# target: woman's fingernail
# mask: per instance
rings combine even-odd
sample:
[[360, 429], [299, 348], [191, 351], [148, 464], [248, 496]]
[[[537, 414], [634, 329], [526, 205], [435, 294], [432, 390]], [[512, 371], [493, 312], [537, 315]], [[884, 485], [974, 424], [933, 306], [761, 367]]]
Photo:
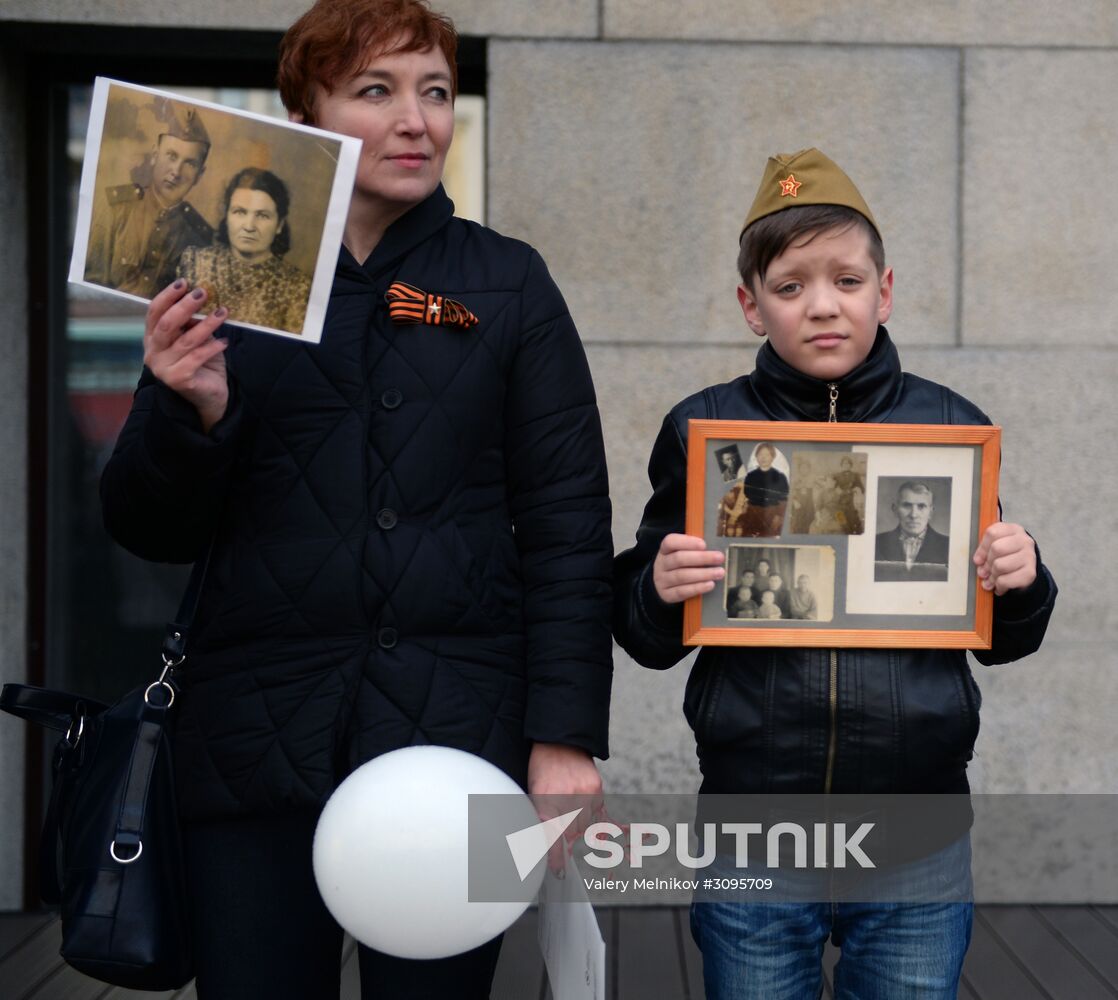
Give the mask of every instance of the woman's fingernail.
[[200, 288], [196, 288], [191, 294], [192, 298], [199, 300], [203, 299], [205, 296], [205, 291]]
[[222, 306], [215, 310], [213, 315], [217, 318], [224, 319], [228, 312], [227, 307]]
[[173, 289], [180, 290], [185, 287], [185, 281], [180, 278], [173, 283]]

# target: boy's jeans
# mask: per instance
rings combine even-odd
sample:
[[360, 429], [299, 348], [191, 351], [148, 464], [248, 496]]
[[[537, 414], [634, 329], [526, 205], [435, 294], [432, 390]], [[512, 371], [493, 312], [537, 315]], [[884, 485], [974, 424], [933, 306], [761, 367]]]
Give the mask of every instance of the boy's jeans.
[[888, 880], [900, 880], [904, 890], [892, 895], [886, 887], [874, 893], [878, 899], [927, 897], [927, 902], [694, 902], [691, 908], [691, 930], [703, 954], [706, 1000], [817, 1000], [823, 989], [821, 959], [828, 936], [842, 949], [834, 974], [834, 1000], [954, 1000], [971, 933], [973, 905], [970, 901], [970, 847], [968, 835], [937, 854], [882, 876]]

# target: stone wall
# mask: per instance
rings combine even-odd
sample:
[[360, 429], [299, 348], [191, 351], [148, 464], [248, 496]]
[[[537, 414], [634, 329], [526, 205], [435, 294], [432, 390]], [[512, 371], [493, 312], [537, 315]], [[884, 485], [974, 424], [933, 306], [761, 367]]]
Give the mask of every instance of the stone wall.
[[[1109, 181], [1118, 153], [1118, 126], [1110, 108], [1118, 62], [1113, 46], [1117, 21], [1108, 6], [1060, 22], [1040, 4], [1000, 27], [989, 4], [980, 23], [964, 18], [957, 4], [926, 4], [908, 30], [864, 15], [837, 25], [823, 3], [605, 3], [605, 39], [492, 41], [490, 45], [490, 224], [535, 243], [565, 291], [589, 351], [605, 419], [618, 548], [629, 546], [649, 490], [644, 465], [663, 414], [679, 397], [750, 369], [758, 341], [745, 327], [734, 297], [736, 237], [768, 154], [817, 144], [848, 169], [875, 210], [896, 275], [896, 306], [890, 325], [907, 369], [951, 385], [1004, 425], [1002, 493], [1006, 516], [1032, 530], [1062, 590], [1045, 649], [1024, 663], [975, 671], [986, 698], [972, 784], [984, 792], [1110, 791], [1118, 778], [1118, 746], [1106, 707], [1118, 692], [1115, 613], [1110, 568], [1118, 554], [1110, 498], [1118, 487], [1118, 449], [1104, 396], [1118, 372], [1114, 330], [1106, 320], [1118, 304], [1118, 283], [1109, 277], [1118, 242], [1110, 222], [1118, 197]], [[691, 742], [680, 712], [686, 665], [660, 675], [637, 667], [618, 651], [608, 783], [619, 790], [691, 790], [698, 778]]]

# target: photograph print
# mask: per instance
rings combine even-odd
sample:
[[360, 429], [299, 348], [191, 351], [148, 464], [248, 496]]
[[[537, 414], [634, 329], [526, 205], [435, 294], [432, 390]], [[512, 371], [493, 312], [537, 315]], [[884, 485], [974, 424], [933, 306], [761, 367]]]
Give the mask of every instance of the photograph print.
[[982, 528], [998, 518], [997, 493], [1001, 431], [997, 426], [689, 420], [685, 533], [701, 538], [708, 549], [723, 552], [725, 575], [721, 584], [685, 601], [682, 638], [686, 645], [941, 648], [990, 648], [993, 595], [979, 587], [972, 559]]
[[[718, 449], [715, 453], [724, 482], [735, 482], [720, 498], [716, 518], [716, 535], [723, 537], [779, 537], [782, 531], [789, 497], [789, 463], [782, 451], [771, 441], [741, 443]], [[726, 479], [736, 451], [739, 463], [743, 454], [748, 456], [744, 466], [738, 469], [733, 480]], [[737, 478], [743, 468], [745, 474]]]
[[860, 535], [865, 531], [867, 456], [864, 452], [847, 452], [800, 449], [793, 454], [791, 484], [789, 530], [791, 534]]
[[207, 292], [203, 313], [225, 306], [231, 323], [314, 342], [319, 340], [359, 155], [360, 141], [149, 88], [98, 78], [94, 87], [69, 280], [146, 302], [179, 278]]
[[731, 444], [714, 450], [714, 454], [724, 482], [733, 483], [744, 478], [745, 470], [738, 444]]
[[834, 614], [835, 572], [835, 552], [831, 546], [808, 546], [729, 544], [726, 555], [726, 574], [723, 586], [723, 607], [727, 619], [735, 624], [749, 622], [768, 624], [780, 621], [803, 623], [813, 621], [830, 622]]
[[877, 530], [874, 549], [874, 579], [878, 582], [943, 582], [948, 580], [950, 554], [951, 478], [934, 476], [914, 477], [882, 476], [877, 483]]

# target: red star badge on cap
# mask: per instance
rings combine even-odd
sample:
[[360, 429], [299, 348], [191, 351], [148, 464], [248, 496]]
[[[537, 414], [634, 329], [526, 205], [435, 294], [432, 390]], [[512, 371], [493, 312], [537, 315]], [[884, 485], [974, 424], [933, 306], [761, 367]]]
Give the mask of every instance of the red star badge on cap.
[[787, 179], [778, 182], [781, 189], [781, 197], [791, 196], [792, 197], [798, 197], [798, 189], [803, 183], [795, 179], [794, 174], [790, 173]]

